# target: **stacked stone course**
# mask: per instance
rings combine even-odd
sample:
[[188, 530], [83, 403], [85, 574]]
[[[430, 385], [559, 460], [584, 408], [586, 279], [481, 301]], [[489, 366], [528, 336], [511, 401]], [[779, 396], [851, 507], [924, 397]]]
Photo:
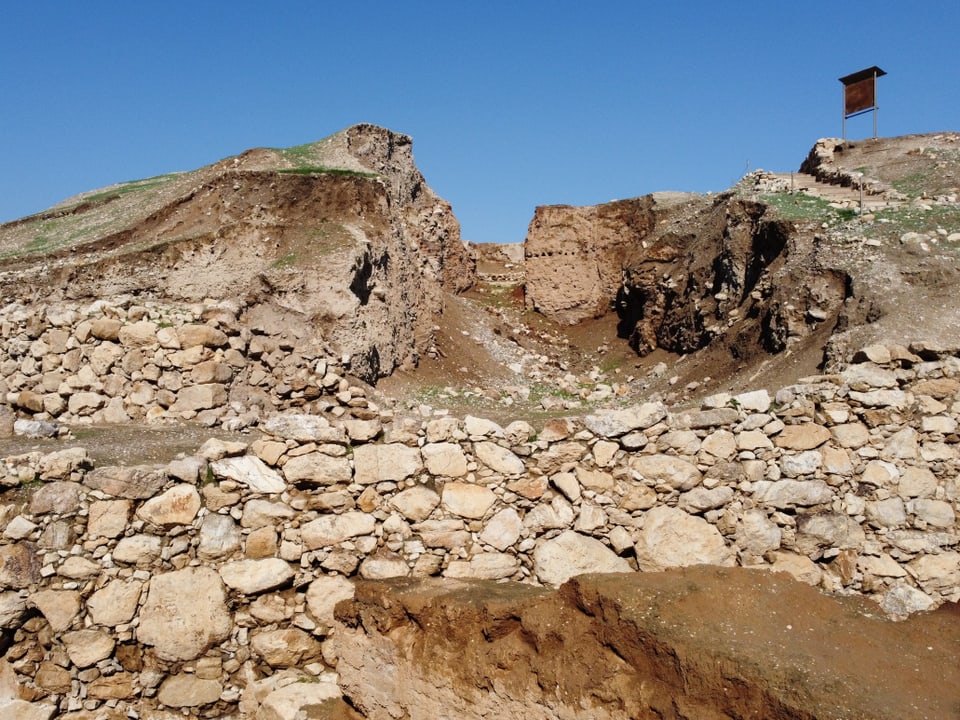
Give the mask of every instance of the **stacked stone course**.
[[[303, 706], [338, 697], [335, 602], [351, 596], [353, 579], [440, 575], [558, 585], [577, 573], [652, 571], [698, 563], [768, 567], [835, 593], [865, 593], [894, 618], [960, 598], [960, 533], [957, 526], [960, 398], [960, 362], [951, 348], [866, 347], [842, 373], [806, 379], [771, 396], [766, 391], [712, 396], [697, 409], [670, 409], [657, 401], [550, 420], [537, 430], [522, 420], [503, 426], [480, 417], [404, 416], [376, 407], [363, 390], [341, 378], [327, 386], [330, 364], [312, 376], [322, 412], [273, 414], [260, 422], [261, 436], [249, 443], [209, 440], [194, 454], [162, 466], [92, 467], [84, 448], [7, 457], [0, 482], [12, 490], [0, 511], [0, 621], [5, 645], [0, 674], [14, 691], [0, 717], [137, 718], [167, 719], [176, 715], [293, 718]], [[88, 341], [99, 329], [67, 349], [88, 360], [112, 342], [127, 356], [136, 314], [111, 339]], [[9, 394], [29, 393], [28, 348], [15, 372], [6, 374]], [[243, 417], [236, 407], [175, 411], [183, 387], [169, 405], [153, 413], [223, 411], [218, 417]], [[240, 334], [224, 333], [226, 344], [197, 343], [214, 363]], [[56, 341], [54, 322], [36, 332], [31, 343]]]
[[324, 410], [329, 405], [309, 406], [310, 402], [338, 390], [350, 358], [333, 360], [327, 344], [297, 327], [269, 328], [258, 322], [247, 322], [240, 301], [212, 300], [180, 307], [151, 302], [139, 304], [130, 297], [85, 304], [63, 303], [37, 308], [14, 302], [0, 309], [0, 395], [13, 409], [36, 420], [71, 424], [192, 421], [210, 426], [219, 424], [231, 429], [245, 428], [273, 409], [295, 406]]

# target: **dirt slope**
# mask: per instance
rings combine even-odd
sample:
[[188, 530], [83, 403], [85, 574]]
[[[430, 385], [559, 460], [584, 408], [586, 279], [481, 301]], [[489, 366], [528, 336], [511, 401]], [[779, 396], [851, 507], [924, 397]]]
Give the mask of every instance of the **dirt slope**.
[[403, 364], [414, 364], [429, 341], [433, 316], [442, 310], [444, 289], [459, 292], [473, 282], [473, 260], [459, 239], [459, 226], [448, 204], [433, 193], [412, 161], [410, 138], [372, 125], [355, 126], [317, 143], [284, 150], [255, 149], [193, 172], [125, 184], [83, 195], [43, 213], [0, 226], [0, 289], [5, 300], [96, 299], [125, 294], [177, 302], [194, 302], [205, 298], [232, 299], [248, 312], [250, 323], [286, 324], [296, 336], [310, 332], [327, 340], [332, 351], [351, 355], [354, 372], [371, 381]]
[[[478, 375], [486, 377], [484, 396], [504, 398], [517, 383], [536, 387], [541, 375], [549, 376], [550, 391], [572, 406], [590, 395], [599, 383], [616, 386], [615, 399], [661, 396], [672, 402], [694, 402], [705, 394], [765, 387], [771, 392], [804, 376], [837, 368], [870, 342], [947, 344], [960, 335], [960, 308], [954, 300], [960, 248], [960, 136], [956, 132], [844, 143], [835, 139], [819, 141], [803, 164], [804, 174], [754, 172], [720, 195], [661, 194], [589, 207], [553, 206], [536, 209], [526, 242], [522, 267], [494, 250], [477, 250], [486, 261], [472, 294], [507, 347], [525, 343], [528, 355], [543, 360], [524, 363], [520, 373], [504, 378], [505, 365], [488, 346], [473, 347], [458, 361], [455, 342], [443, 347], [445, 385], [458, 386], [458, 368], [470, 366], [462, 386], [478, 385]], [[424, 376], [427, 386], [438, 382], [437, 367], [427, 359]], [[474, 328], [454, 326], [440, 336], [454, 339], [462, 332], [477, 336]], [[859, 183], [864, 185], [864, 215], [859, 214]], [[575, 376], [572, 384], [560, 381], [567, 373]], [[517, 407], [514, 392], [507, 407]]]

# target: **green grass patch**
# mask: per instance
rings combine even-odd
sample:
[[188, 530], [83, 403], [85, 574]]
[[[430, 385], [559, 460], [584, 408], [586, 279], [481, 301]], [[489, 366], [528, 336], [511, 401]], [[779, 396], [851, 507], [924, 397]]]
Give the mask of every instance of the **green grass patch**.
[[892, 187], [899, 192], [912, 198], [920, 197], [930, 188], [931, 178], [929, 172], [916, 172], [895, 180], [891, 182]]
[[760, 200], [775, 210], [777, 214], [788, 220], [823, 222], [831, 224], [846, 222], [856, 217], [856, 211], [851, 209], [839, 209], [832, 207], [827, 200], [802, 193], [780, 193], [769, 195], [761, 195]]
[[289, 268], [294, 267], [298, 265], [298, 258], [296, 253], [290, 252], [279, 258], [273, 262], [271, 267], [278, 269]]
[[[874, 221], [865, 232], [865, 236], [880, 239], [897, 239], [905, 232], [929, 233], [942, 229], [949, 233], [960, 232], [960, 207], [952, 205], [935, 205], [929, 210], [906, 206], [883, 209], [874, 213]], [[952, 245], [944, 242], [941, 247], [949, 247]]]
[[184, 173], [169, 173], [139, 180], [127, 181], [105, 190], [81, 197], [77, 202], [63, 209], [69, 209], [87, 203], [97, 203], [115, 199], [127, 194], [146, 191], [163, 185], [182, 176]]
[[339, 168], [332, 168], [321, 166], [304, 166], [300, 167], [279, 169], [279, 173], [287, 174], [308, 175], [324, 175], [347, 176], [369, 178], [375, 178], [380, 176], [377, 173], [365, 172]]

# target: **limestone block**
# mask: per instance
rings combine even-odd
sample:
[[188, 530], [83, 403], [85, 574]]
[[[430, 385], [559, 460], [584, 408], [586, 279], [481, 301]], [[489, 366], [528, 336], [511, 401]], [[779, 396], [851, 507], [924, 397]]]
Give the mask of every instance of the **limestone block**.
[[85, 629], [63, 633], [61, 637], [68, 656], [73, 664], [80, 668], [89, 667], [111, 656], [115, 646], [115, 640], [111, 634], [102, 630], [92, 629]]
[[483, 486], [460, 482], [449, 482], [444, 485], [441, 496], [444, 509], [458, 516], [475, 519], [483, 518], [496, 501], [496, 496], [493, 491]]
[[301, 527], [301, 537], [308, 549], [312, 550], [322, 547], [328, 547], [336, 545], [350, 538], [360, 536], [372, 534], [377, 523], [374, 517], [364, 512], [356, 511], [350, 511], [340, 515], [322, 516], [307, 523]]
[[643, 571], [657, 571], [672, 567], [680, 567], [698, 564], [735, 565], [734, 555], [726, 546], [722, 536], [716, 527], [699, 517], [688, 514], [682, 510], [661, 505], [650, 510], [643, 516], [643, 526], [638, 536], [636, 550], [638, 565]]
[[603, 438], [612, 438], [621, 436], [636, 430], [642, 430], [650, 427], [664, 419], [667, 415], [667, 409], [664, 404], [657, 402], [649, 402], [640, 405], [622, 409], [601, 409], [584, 417], [584, 423], [591, 432]]
[[519, 562], [516, 556], [504, 553], [480, 553], [467, 560], [455, 560], [450, 562], [443, 575], [452, 578], [468, 578], [492, 580], [506, 579], [514, 575], [519, 568]]
[[227, 606], [223, 583], [215, 570], [203, 567], [189, 567], [181, 570], [154, 575], [151, 580], [147, 598], [139, 614], [140, 622], [137, 631], [137, 640], [147, 645], [152, 645], [160, 658], [171, 661], [191, 660], [203, 654], [210, 647], [227, 639], [233, 627], [230, 611]]
[[695, 465], [678, 457], [665, 455], [644, 455], [631, 458], [629, 466], [645, 480], [659, 484], [665, 485], [678, 490], [689, 490], [698, 485], [702, 479], [702, 474]]
[[580, 574], [600, 572], [632, 572], [628, 562], [619, 556], [599, 540], [568, 530], [554, 538], [542, 541], [534, 548], [534, 573], [541, 582], [555, 587]]
[[229, 479], [246, 486], [253, 492], [267, 494], [277, 494], [283, 492], [286, 488], [286, 483], [281, 475], [275, 470], [267, 466], [264, 462], [254, 455], [246, 455], [238, 457], [227, 457], [210, 463], [210, 469], [215, 477]]
[[424, 444], [422, 448], [422, 453], [424, 464], [428, 472], [432, 475], [441, 477], [458, 478], [465, 476], [467, 472], [467, 459], [459, 444], [446, 442]]
[[90, 596], [87, 600], [86, 607], [94, 624], [111, 627], [130, 622], [133, 618], [136, 612], [143, 587], [143, 582], [133, 579], [131, 580], [115, 580], [110, 582]]
[[778, 448], [801, 451], [811, 450], [822, 445], [831, 438], [831, 432], [825, 427], [812, 423], [802, 423], [795, 425], [787, 425], [776, 437], [774, 443]]
[[519, 539], [522, 528], [522, 520], [515, 508], [507, 507], [495, 514], [486, 524], [479, 537], [482, 542], [492, 546], [498, 550], [503, 551], [515, 544]]
[[420, 449], [397, 443], [371, 444], [358, 446], [354, 452], [355, 482], [362, 484], [372, 484], [385, 481], [396, 481], [403, 480], [420, 472], [423, 468]]
[[69, 628], [73, 620], [79, 612], [81, 597], [79, 592], [68, 590], [55, 590], [49, 589], [37, 592], [31, 595], [29, 599], [30, 603], [40, 611], [49, 623], [54, 632], [59, 633]]
[[228, 557], [239, 549], [241, 544], [241, 531], [231, 516], [213, 513], [205, 515], [201, 524], [198, 535], [197, 555], [198, 559], [205, 561]]
[[395, 508], [408, 520], [412, 522], [421, 522], [429, 517], [440, 502], [440, 496], [434, 491], [424, 486], [419, 485], [403, 491], [392, 498], [390, 504]]
[[346, 456], [340, 457], [333, 456], [320, 452], [313, 452], [289, 458], [282, 468], [284, 477], [288, 483], [308, 483], [318, 485], [332, 485], [349, 482], [353, 477], [353, 471], [349, 460]]
[[135, 516], [158, 527], [165, 527], [190, 524], [196, 516], [201, 506], [200, 496], [195, 486], [187, 484], [177, 484], [158, 496], [146, 501], [138, 510]]

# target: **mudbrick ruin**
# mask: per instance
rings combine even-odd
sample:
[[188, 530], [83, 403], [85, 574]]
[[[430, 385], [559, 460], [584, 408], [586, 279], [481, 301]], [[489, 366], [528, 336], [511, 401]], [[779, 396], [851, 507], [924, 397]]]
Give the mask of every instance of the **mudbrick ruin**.
[[[0, 314], [0, 435], [6, 444], [0, 472], [0, 719], [7, 720], [410, 718], [950, 718], [960, 706], [960, 522], [960, 350], [946, 309], [935, 332], [898, 314], [897, 292], [923, 294], [912, 314], [937, 306], [952, 276], [948, 226], [897, 239], [905, 281], [874, 286], [884, 270], [870, 255], [884, 246], [861, 228], [771, 215], [768, 202], [740, 192], [712, 198], [664, 193], [592, 208], [537, 208], [522, 252], [462, 244], [450, 207], [431, 192], [412, 163], [409, 138], [372, 126], [359, 126], [297, 151], [256, 150], [165, 183], [133, 203], [134, 192], [100, 194], [0, 228], [8, 250], [54, 221], [73, 243], [5, 259]], [[444, 324], [464, 291], [480, 285], [555, 323], [547, 333], [610, 314], [629, 355], [658, 364], [584, 372], [520, 332], [457, 330], [470, 355], [496, 345], [515, 375], [488, 413], [387, 397], [371, 382], [453, 354]], [[162, 462], [139, 457], [138, 432], [164, 426], [189, 426], [196, 443]], [[878, 215], [916, 205], [878, 171], [870, 194]], [[819, 143], [804, 169], [843, 185], [836, 143]], [[782, 384], [710, 389], [720, 367], [754, 381], [773, 367]], [[957, 140], [950, 134], [903, 143], [943, 157]], [[924, 217], [957, 204], [948, 189], [921, 200]], [[522, 326], [508, 308], [491, 305], [481, 317]], [[741, 184], [781, 188], [784, 178], [757, 172]]]

